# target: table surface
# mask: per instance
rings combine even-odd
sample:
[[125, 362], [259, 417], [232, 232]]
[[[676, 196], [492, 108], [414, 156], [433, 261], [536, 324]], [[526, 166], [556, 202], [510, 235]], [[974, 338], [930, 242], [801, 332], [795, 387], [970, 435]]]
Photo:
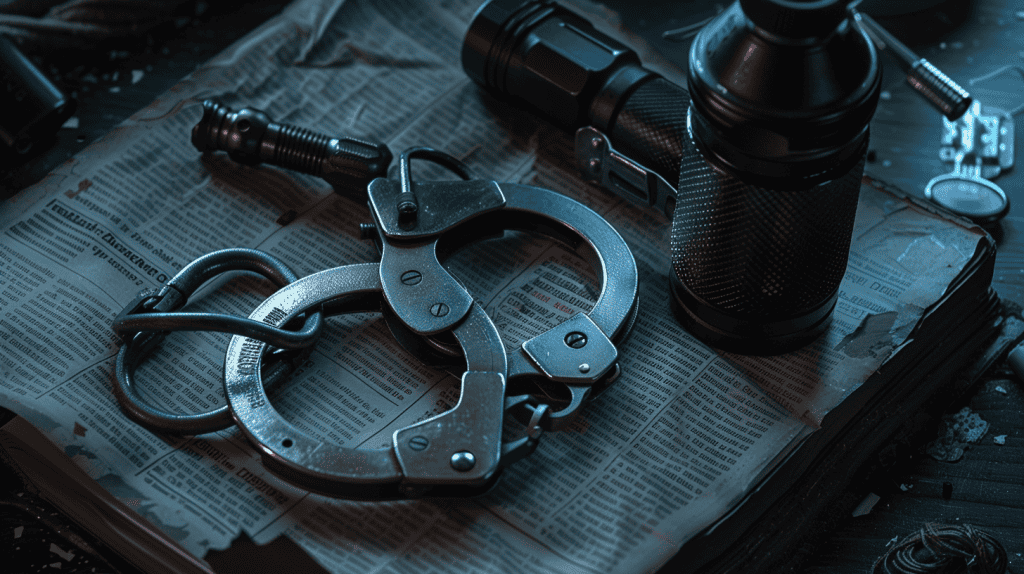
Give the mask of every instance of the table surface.
[[[846, 519], [830, 533], [806, 565], [806, 573], [866, 573], [891, 539], [913, 533], [925, 523], [971, 524], [992, 533], [1008, 551], [1011, 572], [1024, 572], [1024, 384], [1002, 363], [989, 372], [974, 393], [953, 407], [969, 406], [990, 424], [989, 431], [958, 463], [936, 462], [922, 452], [924, 447], [905, 452], [869, 484], [854, 484], [854, 490], [881, 496], [869, 514]], [[51, 145], [19, 158], [0, 160], [0, 201], [35, 182], [170, 87], [175, 82], [288, 3], [282, 0], [264, 0], [246, 3], [196, 3], [173, 24], [150, 33], [147, 38], [72, 57], [38, 57], [42, 69], [79, 98], [78, 127], [62, 129]], [[913, 49], [963, 85], [984, 104], [1011, 111], [1024, 103], [1024, 3], [1007, 0], [902, 2], [925, 9], [914, 13], [899, 13], [901, 3], [865, 2], [865, 9]], [[884, 93], [872, 125], [870, 161], [866, 172], [921, 197], [927, 180], [949, 171], [938, 156], [942, 117], [911, 92], [891, 58], [882, 53], [885, 64]], [[1024, 169], [1013, 168], [995, 179], [1011, 199], [1011, 213], [991, 232], [999, 245], [993, 286], [1005, 302], [1024, 303]], [[604, 4], [619, 12], [625, 26], [647, 39], [663, 54], [685, 67], [688, 42], [671, 42], [660, 37], [663, 31], [681, 28], [714, 14], [715, 5], [669, 0], [651, 0], [640, 10], [626, 0], [604, 0]], [[1015, 157], [1024, 158], [1024, 135], [1019, 134], [1014, 143]], [[981, 82], [970, 81], [1009, 66], [999, 77]], [[132, 70], [143, 70], [142, 78], [133, 83]], [[1006, 435], [1005, 445], [995, 443], [996, 435]]]

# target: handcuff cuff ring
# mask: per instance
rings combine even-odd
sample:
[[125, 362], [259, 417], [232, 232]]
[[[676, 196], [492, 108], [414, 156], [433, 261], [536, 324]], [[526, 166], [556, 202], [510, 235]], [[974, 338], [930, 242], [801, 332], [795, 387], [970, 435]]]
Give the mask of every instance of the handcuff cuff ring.
[[[542, 233], [574, 248], [585, 242], [590, 246], [590, 264], [601, 276], [601, 292], [591, 311], [576, 315], [524, 343], [518, 350], [509, 354], [508, 381], [536, 381], [539, 394], [568, 390], [568, 406], [556, 411], [549, 409], [543, 419], [545, 430], [565, 430], [588, 398], [598, 394], [619, 376], [616, 344], [624, 341], [638, 314], [638, 272], [629, 246], [605, 219], [578, 201], [547, 189], [521, 184], [471, 179], [468, 168], [453, 156], [428, 148], [413, 148], [401, 154], [398, 167], [400, 180], [377, 178], [367, 188], [374, 225], [362, 226], [364, 238], [373, 238], [381, 252], [381, 276], [386, 302], [394, 313], [384, 315], [394, 335], [405, 348], [428, 363], [440, 365], [460, 356], [460, 352], [443, 335], [468, 309], [473, 297], [443, 268], [441, 262], [458, 249], [482, 237], [494, 236], [496, 230], [518, 230]], [[461, 177], [462, 181], [412, 181], [408, 160], [414, 156], [444, 165]], [[431, 209], [403, 211], [403, 199], [411, 196], [415, 187], [416, 200]], [[422, 283], [404, 281], [413, 265], [424, 265]], [[518, 409], [517, 415], [524, 423], [532, 417], [530, 409]], [[452, 312], [425, 312], [432, 303]], [[521, 405], [535, 407], [541, 400]], [[562, 388], [549, 382], [563, 383]]]
[[[588, 245], [591, 257], [588, 262], [601, 279], [601, 290], [593, 308], [585, 313], [577, 313], [565, 321], [522, 343], [517, 351], [509, 353], [508, 381], [510, 385], [520, 379], [531, 378], [565, 383], [569, 396], [566, 406], [557, 410], [549, 408], [544, 419], [544, 430], [557, 431], [567, 429], [585, 402], [613, 382], [619, 374], [616, 345], [621, 344], [632, 330], [639, 308], [637, 267], [629, 247], [609, 223], [595, 212], [569, 197], [544, 188], [514, 183], [499, 183], [505, 201], [501, 207], [482, 214], [445, 233], [437, 242], [436, 257], [442, 264], [458, 250], [484, 237], [494, 235], [496, 230], [515, 230], [537, 233], [574, 248], [583, 242]], [[385, 315], [392, 332], [404, 347], [425, 362], [438, 365], [460, 356], [456, 347], [439, 337], [414, 333], [405, 323], [390, 315]], [[584, 344], [579, 347], [569, 348], [569, 336], [574, 336]], [[532, 417], [532, 410], [519, 410], [524, 424]], [[379, 185], [377, 179], [370, 189], [371, 201], [376, 201], [374, 185]], [[382, 259], [382, 272], [388, 264]]]
[[[459, 402], [452, 410], [395, 431], [391, 447], [382, 449], [357, 449], [321, 441], [286, 421], [271, 405], [259, 369], [267, 345], [259, 340], [237, 336], [230, 341], [225, 356], [225, 392], [238, 426], [262, 456], [263, 465], [274, 474], [299, 487], [330, 496], [379, 500], [411, 497], [420, 495], [461, 496], [486, 492], [498, 478], [503, 450], [501, 431], [505, 405], [506, 355], [496, 328], [479, 305], [473, 304], [465, 317], [452, 329], [465, 354], [468, 369], [463, 373]], [[383, 293], [378, 262], [342, 266], [307, 276], [271, 295], [249, 317], [281, 325], [308, 309], [321, 308], [325, 315], [381, 310]], [[376, 309], [366, 303], [369, 296]]]
[[271, 387], [281, 380], [305, 359], [319, 335], [322, 324], [321, 313], [313, 313], [306, 318], [301, 331], [290, 331], [246, 318], [217, 313], [199, 313], [179, 312], [194, 292], [209, 279], [229, 271], [248, 271], [257, 273], [282, 288], [298, 279], [289, 267], [277, 258], [258, 250], [239, 248], [229, 248], [209, 253], [189, 263], [160, 289], [144, 289], [115, 318], [112, 327], [122, 342], [116, 361], [112, 391], [122, 410], [130, 419], [152, 431], [194, 435], [221, 430], [234, 424], [227, 404], [204, 413], [188, 414], [173, 413], [152, 406], [141, 398], [134, 380], [134, 372], [143, 359], [156, 349], [170, 331], [213, 331], [261, 338], [278, 348], [273, 363], [267, 366], [266, 381]]

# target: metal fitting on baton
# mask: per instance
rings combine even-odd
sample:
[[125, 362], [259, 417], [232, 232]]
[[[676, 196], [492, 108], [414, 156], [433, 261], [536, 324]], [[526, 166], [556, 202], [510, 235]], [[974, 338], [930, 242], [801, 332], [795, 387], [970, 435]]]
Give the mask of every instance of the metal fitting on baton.
[[192, 129], [192, 144], [201, 152], [225, 150], [231, 159], [245, 165], [269, 164], [320, 177], [336, 188], [362, 188], [374, 178], [384, 176], [393, 157], [386, 145], [348, 137], [333, 137], [296, 126], [275, 122], [264, 111], [245, 107], [236, 111], [213, 100], [204, 100], [203, 105], [203, 117]]

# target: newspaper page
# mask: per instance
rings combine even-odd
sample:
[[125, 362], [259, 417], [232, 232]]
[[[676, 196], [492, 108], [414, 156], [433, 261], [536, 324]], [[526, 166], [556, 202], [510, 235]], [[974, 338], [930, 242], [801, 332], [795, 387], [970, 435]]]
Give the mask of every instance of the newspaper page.
[[[904, 200], [865, 186], [849, 268], [832, 328], [820, 342], [786, 357], [754, 358], [722, 354], [693, 339], [676, 323], [669, 306], [669, 219], [631, 205], [577, 178], [571, 135], [482, 93], [462, 72], [458, 52], [478, 0], [439, 3], [299, 0], [44, 180], [0, 207], [0, 402], [30, 420], [100, 484], [197, 556], [226, 547], [243, 531], [260, 544], [287, 535], [332, 572], [651, 572], [688, 540], [726, 514], [752, 487], [821, 423], [821, 418], [885, 361], [969, 259], [981, 235], [936, 218]], [[141, 288], [159, 286], [190, 261], [217, 248], [250, 247], [274, 254], [303, 276], [331, 267], [379, 260], [373, 245], [360, 239], [358, 224], [370, 221], [364, 190], [333, 190], [322, 180], [269, 166], [243, 167], [217, 153], [200, 155], [189, 136], [209, 96], [233, 107], [256, 106], [281, 122], [387, 143], [394, 152], [425, 144], [459, 157], [482, 177], [550, 188], [581, 201], [605, 217], [631, 245], [641, 278], [639, 315], [630, 337], [618, 346], [623, 375], [565, 431], [545, 434], [536, 452], [507, 469], [495, 490], [479, 499], [352, 502], [310, 494], [273, 476], [237, 428], [194, 437], [156, 435], [125, 419], [110, 391], [118, 345], [109, 324]], [[312, 435], [345, 447], [386, 446], [395, 430], [451, 408], [459, 397], [458, 377], [426, 367], [394, 341], [379, 315], [333, 317], [309, 361], [271, 398], [284, 418]], [[528, 234], [513, 233], [460, 251], [447, 264], [499, 326], [508, 349], [594, 304], [600, 286], [577, 252]], [[228, 334], [173, 332], [136, 373], [144, 399], [177, 412], [200, 412], [224, 404], [222, 373]], [[268, 282], [247, 274], [227, 275], [203, 287], [186, 309], [247, 314], [274, 290]], [[934, 266], [915, 267], [922, 252]]]

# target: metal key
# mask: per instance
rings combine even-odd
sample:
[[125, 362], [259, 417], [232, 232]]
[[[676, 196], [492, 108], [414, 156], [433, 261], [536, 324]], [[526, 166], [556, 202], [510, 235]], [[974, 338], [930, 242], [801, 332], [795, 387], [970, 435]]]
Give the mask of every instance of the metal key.
[[974, 161], [966, 166], [964, 161], [968, 154], [957, 153], [953, 172], [935, 177], [926, 185], [924, 193], [926, 198], [958, 214], [968, 218], [980, 225], [990, 225], [1001, 219], [1009, 212], [1010, 204], [1008, 196], [998, 185], [982, 176], [983, 159], [980, 155], [970, 154]]

